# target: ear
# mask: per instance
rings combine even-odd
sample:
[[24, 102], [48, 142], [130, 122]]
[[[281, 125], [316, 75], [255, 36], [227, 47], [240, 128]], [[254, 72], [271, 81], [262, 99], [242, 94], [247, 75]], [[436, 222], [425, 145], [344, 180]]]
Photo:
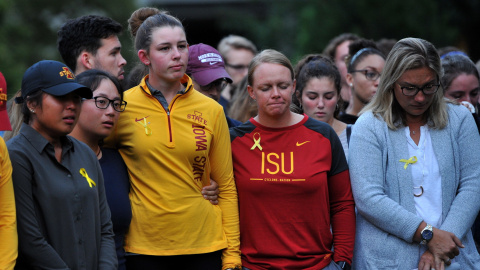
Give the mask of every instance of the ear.
[[[93, 59], [92, 55], [89, 53], [85, 51], [84, 51], [80, 54], [79, 59], [81, 64], [84, 68], [83, 69], [88, 70], [88, 69], [92, 69], [94, 68]], [[82, 70], [82, 69], [77, 67], [77, 70]]]
[[351, 73], [347, 73], [345, 78], [346, 78], [347, 85], [348, 84], [351, 88], [351, 86], [353, 83], [353, 75]]
[[293, 87], [294, 93], [298, 92], [296, 90], [296, 79], [294, 79], [292, 87]]
[[137, 52], [139, 58], [141, 62], [147, 66], [150, 65], [150, 59], [149, 59], [147, 51], [143, 49], [142, 49], [138, 51], [138, 54]]
[[26, 102], [27, 106], [29, 110], [36, 109], [37, 105], [38, 105], [35, 101], [29, 100], [27, 101]]
[[301, 95], [299, 91], [295, 91], [295, 95], [300, 105], [304, 105], [302, 103], [302, 99]]
[[249, 85], [247, 85], [247, 90], [249, 94], [250, 97], [254, 100], [256, 100], [256, 98], [254, 94], [253, 93], [253, 88]]

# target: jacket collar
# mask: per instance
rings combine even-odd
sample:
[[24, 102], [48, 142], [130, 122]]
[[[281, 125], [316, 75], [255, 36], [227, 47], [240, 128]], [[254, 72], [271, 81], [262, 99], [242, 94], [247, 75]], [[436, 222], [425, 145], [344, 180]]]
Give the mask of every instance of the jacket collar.
[[[181, 79], [181, 83], [185, 86], [185, 90], [184, 94], [191, 92], [193, 89], [193, 82], [191, 78], [187, 75], [185, 73]], [[152, 95], [149, 88], [148, 87], [146, 81], [147, 81], [149, 77], [148, 73], [141, 81], [139, 85], [142, 89], [147, 95]]]

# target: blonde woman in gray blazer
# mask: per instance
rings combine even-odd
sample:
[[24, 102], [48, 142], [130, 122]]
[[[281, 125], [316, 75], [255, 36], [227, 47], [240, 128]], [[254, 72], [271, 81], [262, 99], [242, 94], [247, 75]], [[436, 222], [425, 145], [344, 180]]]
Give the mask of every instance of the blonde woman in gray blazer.
[[349, 160], [352, 188], [358, 212], [353, 267], [357, 269], [415, 269], [424, 270], [437, 269], [480, 269], [480, 256], [476, 250], [470, 229], [480, 208], [480, 156], [477, 151], [480, 146], [480, 138], [471, 114], [464, 106], [449, 104], [445, 101], [440, 83], [442, 73], [440, 59], [434, 46], [427, 41], [415, 38], [406, 38], [396, 43], [387, 59], [376, 95], [356, 123], [351, 138]]

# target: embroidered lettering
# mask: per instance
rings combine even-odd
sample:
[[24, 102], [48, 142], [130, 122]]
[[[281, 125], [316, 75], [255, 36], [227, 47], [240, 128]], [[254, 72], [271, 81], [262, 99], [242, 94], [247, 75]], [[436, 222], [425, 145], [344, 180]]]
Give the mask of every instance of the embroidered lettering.
[[200, 182], [202, 181], [203, 174], [205, 169], [206, 161], [207, 160], [205, 156], [198, 156], [194, 158], [194, 161], [192, 165], [192, 169], [195, 181]]
[[187, 119], [192, 120], [198, 123], [203, 125], [207, 125], [207, 120], [206, 120], [202, 117], [202, 113], [195, 110], [193, 114], [187, 114]]
[[193, 133], [198, 136], [195, 136], [196, 146], [196, 151], [200, 151], [207, 150], [207, 142], [206, 133], [204, 129], [206, 127], [202, 126], [198, 126], [194, 124], [192, 124]]
[[75, 77], [73, 73], [66, 67], [63, 67], [63, 71], [59, 72], [60, 77], [61, 76], [65, 76], [69, 79], [74, 79]]

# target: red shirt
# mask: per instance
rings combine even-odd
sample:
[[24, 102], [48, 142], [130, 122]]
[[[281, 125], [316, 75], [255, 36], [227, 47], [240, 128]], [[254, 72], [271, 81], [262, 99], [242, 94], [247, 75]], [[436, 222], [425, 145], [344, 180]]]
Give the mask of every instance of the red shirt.
[[231, 129], [231, 134], [234, 170], [239, 199], [241, 247], [243, 265], [253, 270], [260, 269], [322, 269], [330, 263], [333, 255], [334, 261], [344, 261], [351, 263], [353, 253], [355, 230], [355, 218], [354, 205], [347, 165], [341, 144], [335, 132], [329, 125], [305, 116], [302, 121], [292, 126], [283, 128], [269, 128], [261, 125], [253, 119], [238, 127]]

